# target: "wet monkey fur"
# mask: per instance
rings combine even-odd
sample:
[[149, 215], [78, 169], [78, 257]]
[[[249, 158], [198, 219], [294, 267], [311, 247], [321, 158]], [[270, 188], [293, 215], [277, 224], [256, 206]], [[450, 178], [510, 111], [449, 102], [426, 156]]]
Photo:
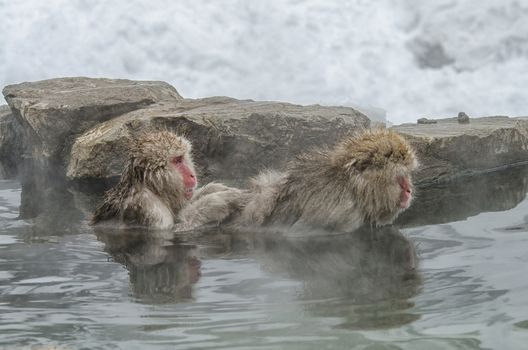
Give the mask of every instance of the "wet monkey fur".
[[331, 149], [315, 151], [297, 157], [284, 172], [265, 172], [256, 177], [251, 184], [251, 191], [254, 195], [245, 207], [237, 221], [241, 224], [255, 223], [260, 225], [281, 224], [303, 226], [313, 226], [342, 231], [352, 231], [365, 223], [377, 226], [392, 223], [400, 213], [410, 205], [413, 191], [411, 173], [417, 164], [415, 155], [407, 141], [393, 131], [385, 129], [375, 129], [344, 139]]
[[[231, 193], [225, 196], [225, 205], [235, 200], [240, 201], [231, 208], [243, 208], [223, 217], [230, 218], [228, 224], [241, 227], [250, 226], [266, 226], [275, 225], [301, 228], [312, 227], [340, 231], [352, 231], [365, 224], [379, 226], [392, 223], [401, 212], [409, 207], [412, 200], [413, 190], [411, 174], [417, 165], [416, 157], [409, 143], [397, 133], [391, 130], [379, 128], [364, 131], [344, 139], [334, 147], [312, 151], [299, 156], [288, 165], [284, 171], [265, 171], [251, 180], [247, 191], [241, 191], [239, 197]], [[185, 220], [193, 221], [195, 226], [208, 223], [199, 219], [200, 213], [208, 209], [209, 203], [218, 202], [223, 192], [218, 192], [214, 201], [209, 201], [207, 195], [201, 199], [201, 206], [196, 205], [192, 210], [187, 210]], [[223, 206], [225, 212], [232, 209]]]

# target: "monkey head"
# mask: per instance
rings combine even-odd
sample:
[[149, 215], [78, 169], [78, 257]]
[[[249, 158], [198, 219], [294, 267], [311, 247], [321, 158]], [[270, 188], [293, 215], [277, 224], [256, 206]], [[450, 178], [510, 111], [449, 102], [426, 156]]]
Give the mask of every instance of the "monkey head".
[[409, 207], [412, 201], [413, 189], [411, 174], [418, 164], [414, 152], [409, 144], [402, 136], [391, 130], [381, 128], [364, 131], [352, 137], [347, 138], [338, 144], [333, 152], [334, 156], [333, 161], [341, 178], [349, 184], [348, 188], [352, 191], [357, 203], [358, 209], [363, 216], [365, 221], [372, 224], [381, 225], [391, 223], [401, 212]]
[[197, 185], [197, 180], [191, 154], [191, 143], [183, 137], [172, 133], [168, 131], [157, 131], [153, 132], [146, 132], [138, 137], [130, 152], [130, 156], [127, 169], [130, 174], [132, 183], [139, 183], [146, 186], [157, 195], [161, 197], [169, 200], [174, 209], [179, 209], [184, 201], [191, 198]]

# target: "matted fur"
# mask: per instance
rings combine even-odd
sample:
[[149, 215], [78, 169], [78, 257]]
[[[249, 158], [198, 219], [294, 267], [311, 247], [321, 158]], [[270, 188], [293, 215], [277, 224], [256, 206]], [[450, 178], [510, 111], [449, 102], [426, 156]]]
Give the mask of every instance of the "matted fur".
[[405, 177], [411, 183], [411, 172], [417, 165], [416, 157], [408, 142], [394, 131], [380, 128], [367, 130], [345, 139], [332, 148], [318, 150], [298, 156], [287, 168], [284, 172], [264, 172], [252, 180], [250, 184], [251, 198], [236, 221], [237, 225], [268, 225], [272, 224], [322, 227], [335, 230], [351, 231], [365, 223], [380, 225], [391, 223], [403, 209], [399, 206], [402, 190], [396, 178]]
[[183, 137], [176, 135], [168, 131], [156, 131], [145, 133], [139, 136], [132, 146], [119, 182], [115, 187], [106, 192], [102, 203], [96, 210], [92, 220], [93, 224], [109, 220], [115, 220], [127, 226], [133, 226], [137, 225], [158, 228], [167, 228], [171, 227], [177, 214], [187, 202], [184, 196], [184, 188], [182, 176], [171, 167], [170, 158], [183, 155], [183, 163], [195, 174], [191, 156], [191, 143]]

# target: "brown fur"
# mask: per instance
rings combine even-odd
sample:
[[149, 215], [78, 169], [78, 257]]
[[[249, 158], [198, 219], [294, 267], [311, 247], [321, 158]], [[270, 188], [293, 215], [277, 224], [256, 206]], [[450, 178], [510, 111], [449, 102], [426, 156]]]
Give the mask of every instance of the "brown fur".
[[173, 225], [175, 216], [188, 201], [184, 196], [184, 188], [181, 175], [171, 167], [170, 158], [176, 156], [184, 156], [184, 162], [194, 174], [194, 167], [191, 157], [191, 144], [184, 138], [167, 131], [158, 131], [143, 134], [134, 142], [119, 183], [105, 194], [103, 202], [96, 210], [92, 220], [93, 224], [109, 220], [115, 220], [127, 226], [133, 226], [137, 225], [158, 228], [168, 228]]
[[251, 198], [235, 221], [236, 225], [294, 225], [300, 227], [323, 227], [328, 229], [350, 231], [364, 224], [381, 225], [391, 223], [403, 209], [399, 207], [401, 190], [396, 178], [401, 175], [411, 181], [411, 172], [416, 166], [417, 162], [413, 151], [407, 141], [393, 131], [385, 129], [374, 129], [365, 131], [343, 140], [333, 148], [319, 150], [302, 155], [292, 162], [284, 172], [264, 172], [252, 180], [250, 186]]

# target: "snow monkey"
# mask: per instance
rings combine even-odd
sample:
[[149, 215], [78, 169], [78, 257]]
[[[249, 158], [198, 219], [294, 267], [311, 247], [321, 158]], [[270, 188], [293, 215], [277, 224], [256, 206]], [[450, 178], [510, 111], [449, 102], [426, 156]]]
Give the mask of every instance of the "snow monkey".
[[180, 210], [192, 197], [197, 184], [197, 180], [190, 152], [191, 148], [190, 142], [183, 137], [174, 134], [168, 131], [156, 131], [142, 134], [133, 144], [119, 182], [116, 186], [105, 193], [103, 202], [96, 210], [92, 220], [93, 224], [109, 220], [115, 221], [125, 226], [144, 226], [163, 229], [172, 227], [175, 217]]
[[[379, 226], [393, 222], [400, 212], [408, 208], [412, 200], [412, 191], [411, 172], [417, 165], [416, 157], [408, 142], [394, 131], [380, 128], [364, 131], [344, 139], [332, 148], [320, 149], [299, 156], [289, 164], [284, 171], [265, 171], [250, 181], [248, 192], [240, 192], [247, 197], [241, 211], [231, 216], [230, 223], [240, 227], [251, 225], [265, 226], [272, 225], [293, 226], [299, 228], [313, 227], [339, 231], [352, 231], [364, 224]], [[186, 211], [184, 220], [193, 220], [208, 207], [207, 195], [202, 200], [204, 207]], [[227, 198], [226, 203], [233, 199]]]

